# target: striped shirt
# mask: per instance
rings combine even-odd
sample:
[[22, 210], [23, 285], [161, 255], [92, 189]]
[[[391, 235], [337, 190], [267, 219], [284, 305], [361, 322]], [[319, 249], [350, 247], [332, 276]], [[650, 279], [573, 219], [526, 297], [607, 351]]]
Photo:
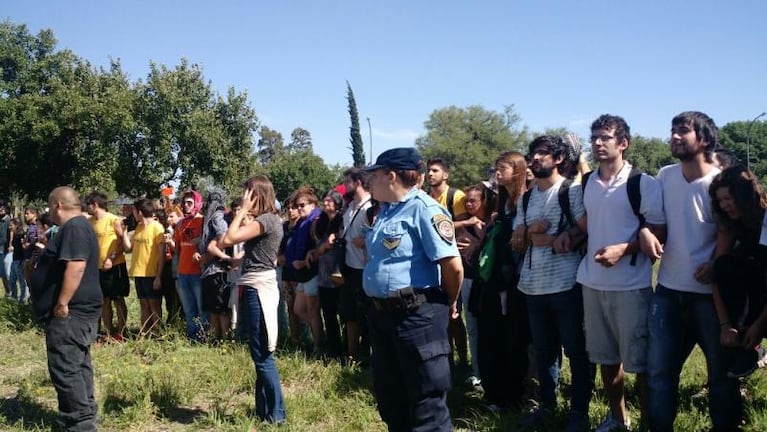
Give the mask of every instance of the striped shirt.
[[[558, 293], [572, 289], [575, 283], [577, 270], [581, 259], [580, 252], [574, 252], [554, 255], [552, 246], [531, 246], [526, 253], [522, 267], [518, 289], [526, 295], [541, 295]], [[519, 199], [517, 205], [517, 215], [514, 222], [514, 228], [523, 225], [530, 225], [537, 220], [545, 220], [550, 224], [547, 234], [556, 235], [562, 214], [557, 193], [564, 178], [546, 190], [540, 192], [537, 187], [533, 188], [531, 193], [526, 216], [523, 210], [523, 199]], [[574, 221], [581, 219], [585, 214], [580, 184], [571, 184], [568, 193], [571, 211]]]

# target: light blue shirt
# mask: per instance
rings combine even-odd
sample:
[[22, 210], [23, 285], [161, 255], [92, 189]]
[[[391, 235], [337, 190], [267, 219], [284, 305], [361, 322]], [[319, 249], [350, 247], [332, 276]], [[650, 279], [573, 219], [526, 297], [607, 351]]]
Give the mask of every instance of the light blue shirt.
[[[368, 257], [363, 273], [363, 285], [365, 293], [370, 297], [384, 298], [388, 297], [388, 293], [408, 287], [421, 288], [440, 286], [440, 267], [437, 261], [446, 257], [460, 256], [451, 229], [452, 222], [446, 210], [427, 194], [418, 188], [412, 188], [399, 203], [382, 203], [378, 218], [366, 238]], [[447, 226], [445, 220], [450, 221]]]

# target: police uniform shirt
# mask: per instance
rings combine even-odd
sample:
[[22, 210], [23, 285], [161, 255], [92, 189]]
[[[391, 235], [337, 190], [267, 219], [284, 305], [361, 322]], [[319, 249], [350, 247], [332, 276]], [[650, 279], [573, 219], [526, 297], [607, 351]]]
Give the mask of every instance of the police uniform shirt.
[[383, 203], [377, 220], [366, 238], [368, 260], [363, 273], [363, 285], [365, 293], [370, 297], [387, 298], [389, 293], [408, 287], [421, 288], [440, 286], [440, 266], [435, 262], [446, 257], [460, 256], [455, 241], [452, 221], [446, 210], [427, 194], [418, 188], [413, 188], [398, 203]]

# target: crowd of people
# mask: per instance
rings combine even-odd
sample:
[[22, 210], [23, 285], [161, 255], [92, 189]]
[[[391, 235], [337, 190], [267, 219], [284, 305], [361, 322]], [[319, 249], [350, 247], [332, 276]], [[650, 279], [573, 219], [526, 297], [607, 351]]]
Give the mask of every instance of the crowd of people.
[[[680, 113], [671, 122], [670, 152], [680, 163], [662, 168], [655, 177], [637, 170], [624, 156], [631, 143], [630, 127], [622, 117], [605, 114], [592, 122], [590, 140], [594, 171], [588, 170], [577, 137], [541, 135], [529, 143], [527, 154], [507, 150], [496, 157], [491, 176], [461, 189], [449, 185], [451, 165], [442, 157], [424, 161], [414, 148], [401, 148], [384, 151], [371, 167], [346, 169], [342, 185], [319, 195], [309, 186], [299, 188], [281, 204], [268, 177], [256, 176], [245, 181], [243, 196], [229, 203], [223, 191], [184, 191], [177, 201], [140, 199], [122, 207], [122, 216], [109, 212], [107, 195], [95, 191], [82, 198], [80, 210], [95, 231], [100, 308], [94, 309], [92, 297], [83, 318], [100, 309], [100, 341], [121, 341], [125, 339], [130, 278], [140, 303], [139, 334], [152, 335], [163, 323], [163, 299], [167, 322], [184, 320], [189, 340], [217, 344], [236, 333], [248, 343], [256, 370], [256, 414], [265, 421], [281, 422], [287, 419], [274, 355], [279, 333], [308, 353], [371, 364], [378, 410], [391, 431], [453, 429], [445, 398], [454, 375], [481, 389], [491, 411], [528, 409], [529, 397], [537, 402], [520, 420], [519, 429], [534, 429], [554, 416], [563, 355], [569, 360], [570, 381], [568, 431], [586, 430], [597, 364], [610, 410], [596, 431], [631, 430], [637, 420], [653, 431], [673, 430], [682, 365], [697, 343], [707, 362], [709, 413], [714, 430], [738, 430], [743, 416], [739, 380], [756, 370], [764, 352], [760, 345], [767, 332], [767, 195], [755, 175], [731, 160], [718, 142], [715, 122], [701, 111]], [[73, 190], [48, 198], [53, 220], [32, 207], [24, 210], [24, 221], [11, 217], [8, 206], [0, 203], [0, 249], [4, 254], [3, 279], [7, 297], [26, 302], [30, 285], [37, 318], [47, 323], [62, 314], [58, 303], [45, 299], [46, 284], [33, 281], [47, 250], [70, 252], [56, 240], [61, 212], [70, 212]], [[635, 374], [640, 416], [627, 411], [624, 373]], [[60, 410], [89, 410], [89, 403], [60, 405]], [[659, 260], [656, 284], [652, 266]]]

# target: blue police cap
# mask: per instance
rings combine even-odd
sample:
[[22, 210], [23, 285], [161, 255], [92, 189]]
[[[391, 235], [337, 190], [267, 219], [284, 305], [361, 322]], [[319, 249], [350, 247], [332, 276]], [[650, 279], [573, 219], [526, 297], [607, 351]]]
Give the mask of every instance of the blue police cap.
[[395, 171], [404, 170], [420, 170], [422, 163], [422, 157], [415, 148], [410, 147], [408, 148], [396, 148], [387, 150], [379, 155], [374, 165], [365, 168], [364, 170], [368, 172], [383, 168], [388, 168]]

